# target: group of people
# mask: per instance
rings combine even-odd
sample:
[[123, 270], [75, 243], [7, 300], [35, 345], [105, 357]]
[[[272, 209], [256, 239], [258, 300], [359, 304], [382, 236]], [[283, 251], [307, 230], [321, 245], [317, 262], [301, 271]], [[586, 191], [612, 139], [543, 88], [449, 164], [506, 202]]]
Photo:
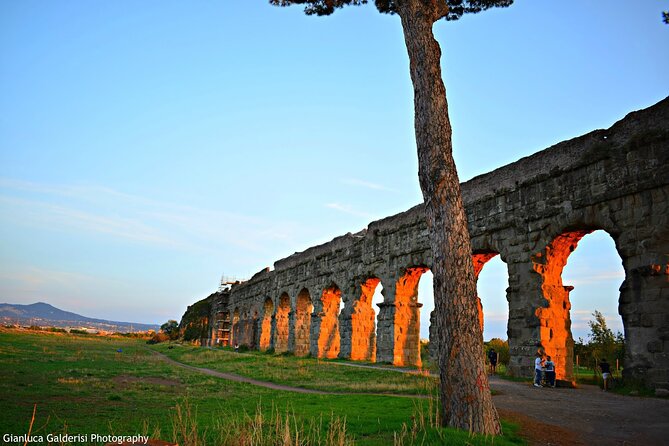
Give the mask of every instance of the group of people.
[[541, 353], [535, 360], [535, 372], [534, 387], [543, 387], [542, 382], [543, 380], [548, 387], [555, 387], [555, 375], [556, 377], [555, 368], [555, 364], [552, 360], [551, 356], [545, 356]]
[[[535, 370], [534, 387], [544, 387], [543, 383], [549, 387], [556, 387], [556, 379], [555, 364], [552, 360], [551, 356], [546, 356], [542, 353], [540, 353], [535, 360]], [[611, 374], [610, 365], [605, 358], [598, 364], [602, 374], [603, 384], [603, 390], [607, 391], [610, 386], [609, 382], [611, 378]]]

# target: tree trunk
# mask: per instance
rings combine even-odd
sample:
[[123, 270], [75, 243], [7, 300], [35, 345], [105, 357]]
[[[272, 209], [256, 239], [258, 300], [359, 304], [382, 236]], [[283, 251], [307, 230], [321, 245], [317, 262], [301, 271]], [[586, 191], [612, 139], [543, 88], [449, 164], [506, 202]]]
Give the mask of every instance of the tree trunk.
[[433, 23], [445, 14], [445, 2], [440, 0], [397, 0], [397, 9], [401, 19], [410, 62], [410, 71], [414, 89], [415, 129], [419, 163], [419, 178], [425, 205], [425, 211], [433, 256], [434, 295], [439, 343], [438, 357], [441, 385], [442, 421], [444, 425], [484, 434], [501, 434], [501, 429], [497, 412], [492, 401], [485, 369], [481, 327], [478, 321], [476, 284], [471, 255], [471, 246], [456, 168], [452, 155], [451, 129], [445, 91], [440, 68], [440, 48], [432, 33]]

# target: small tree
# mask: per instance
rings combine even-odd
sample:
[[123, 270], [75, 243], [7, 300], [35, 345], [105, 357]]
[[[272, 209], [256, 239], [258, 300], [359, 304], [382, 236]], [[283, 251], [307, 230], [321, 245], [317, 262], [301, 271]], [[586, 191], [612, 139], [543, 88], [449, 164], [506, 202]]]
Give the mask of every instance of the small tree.
[[602, 313], [596, 310], [592, 314], [595, 319], [588, 322], [591, 331], [588, 337], [589, 341], [590, 352], [594, 361], [598, 361], [603, 358], [611, 360], [617, 359], [622, 360], [624, 356], [624, 338], [622, 333], [618, 332], [614, 335], [612, 331], [607, 325], [606, 320]]
[[494, 348], [498, 356], [498, 360], [499, 364], [503, 364], [506, 366], [509, 364], [510, 358], [509, 346], [508, 341], [503, 340], [499, 338], [493, 338], [485, 344], [488, 350]]
[[179, 336], [179, 331], [178, 322], [175, 320], [168, 320], [167, 322], [161, 325], [160, 330], [168, 336], [172, 340], [176, 340]]
[[[382, 13], [396, 14], [400, 17], [410, 64], [410, 74], [414, 89], [414, 122], [419, 165], [419, 182], [423, 193], [425, 214], [433, 256], [434, 293], [436, 325], [439, 336], [437, 357], [440, 371], [442, 420], [445, 425], [485, 434], [501, 434], [498, 415], [493, 404], [484, 363], [479, 359], [483, 357], [482, 331], [478, 319], [476, 285], [473, 267], [471, 244], [458, 176], [452, 154], [452, 134], [444, 85], [440, 67], [441, 49], [433, 34], [433, 24], [442, 19], [457, 20], [467, 13], [477, 13], [492, 7], [505, 7], [512, 4], [514, 0], [375, 0], [376, 9]], [[368, 0], [269, 0], [271, 4], [282, 6], [297, 4], [305, 5], [307, 15], [328, 15], [345, 6], [366, 4]]]

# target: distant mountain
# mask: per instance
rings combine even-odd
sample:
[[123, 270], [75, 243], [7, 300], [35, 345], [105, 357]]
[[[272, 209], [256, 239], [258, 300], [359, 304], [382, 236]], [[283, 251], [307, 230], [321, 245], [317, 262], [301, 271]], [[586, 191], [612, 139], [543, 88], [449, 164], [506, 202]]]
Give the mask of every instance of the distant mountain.
[[159, 330], [158, 325], [123, 322], [105, 320], [86, 317], [75, 313], [62, 310], [44, 302], [40, 302], [27, 305], [0, 303], [0, 320], [4, 324], [14, 324], [62, 327], [83, 328], [93, 328], [101, 330], [126, 332], [131, 331], [136, 331]]

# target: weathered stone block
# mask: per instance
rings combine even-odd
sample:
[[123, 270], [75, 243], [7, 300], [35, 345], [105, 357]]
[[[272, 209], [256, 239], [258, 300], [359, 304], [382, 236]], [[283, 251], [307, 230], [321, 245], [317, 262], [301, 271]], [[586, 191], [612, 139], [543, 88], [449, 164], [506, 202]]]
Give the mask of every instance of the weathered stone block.
[[663, 351], [663, 342], [660, 340], [655, 340], [647, 343], [647, 348], [648, 352], [653, 353], [658, 353]]
[[653, 325], [653, 316], [650, 314], [642, 314], [640, 317], [640, 322], [642, 327], [652, 327]]
[[[656, 397], [660, 397], [665, 398], [669, 397], [669, 383], [661, 383], [667, 385], [667, 387], [663, 388], [662, 387], [658, 387], [656, 388], [654, 393]], [[656, 384], [659, 386], [661, 384], [660, 383]]]

